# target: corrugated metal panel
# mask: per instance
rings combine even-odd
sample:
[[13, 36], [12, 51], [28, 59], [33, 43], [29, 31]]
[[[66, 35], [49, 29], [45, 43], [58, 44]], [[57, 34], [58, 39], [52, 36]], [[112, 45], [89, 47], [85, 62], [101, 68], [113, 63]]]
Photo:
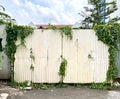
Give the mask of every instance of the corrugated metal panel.
[[48, 33], [47, 31], [35, 30], [32, 36], [32, 46], [33, 54], [35, 58], [34, 70], [33, 72], [32, 81], [38, 83], [42, 83], [46, 82], [47, 78], [46, 79], [46, 74], [47, 60], [47, 44], [48, 46], [47, 39], [47, 33]]
[[59, 82], [59, 75], [58, 75], [60, 63], [61, 49], [61, 33], [60, 35], [59, 31], [49, 30], [47, 36], [48, 40], [47, 38], [48, 45], [47, 50], [47, 65], [46, 69], [47, 83], [55, 83]]
[[[67, 39], [64, 35], [63, 41], [60, 35], [59, 31], [47, 30], [42, 31], [40, 30], [35, 30], [33, 34], [26, 39], [27, 49], [21, 48], [19, 47], [15, 56], [16, 60], [15, 61], [15, 80], [18, 81], [31, 80], [36, 83], [55, 83], [59, 82], [59, 75], [58, 75], [60, 63], [60, 57], [63, 51], [63, 57], [68, 60], [68, 65], [66, 69], [66, 75], [64, 81], [66, 83], [86, 83], [97, 82], [101, 82], [105, 81], [107, 69], [108, 69], [108, 47], [101, 42], [97, 40], [97, 38], [93, 30], [73, 30], [73, 39], [71, 40]], [[32, 48], [34, 56], [35, 56], [34, 71], [30, 70], [31, 61], [30, 56], [30, 48]], [[91, 58], [88, 57], [92, 56], [91, 57]]]
[[91, 49], [92, 45], [91, 47], [92, 43], [92, 39], [93, 33], [92, 33], [88, 30], [82, 30], [78, 31], [78, 68], [79, 72], [78, 70], [78, 75], [77, 75], [79, 78], [78, 82], [83, 83], [91, 83], [93, 80], [93, 67], [91, 63], [92, 59], [90, 58], [89, 58], [91, 53]]
[[92, 52], [93, 59], [92, 64], [94, 68], [93, 74], [93, 78], [94, 80], [93, 81], [97, 83], [104, 82], [106, 79], [106, 74], [108, 69], [109, 61], [108, 57], [109, 55], [108, 50], [108, 46], [107, 46], [100, 41], [99, 42], [97, 37], [98, 36], [96, 36], [94, 31], [92, 31], [93, 36], [92, 37], [92, 50], [91, 48]]
[[73, 36], [73, 38], [74, 39], [70, 40], [65, 36], [62, 37], [64, 37], [63, 40], [63, 57], [67, 60], [68, 64], [66, 70], [66, 75], [64, 81], [65, 83], [69, 83], [78, 82], [77, 77], [77, 73], [78, 69], [77, 64], [77, 49], [78, 51], [77, 46], [78, 39], [77, 38], [78, 36], [77, 31], [76, 31]]
[[[33, 36], [29, 38], [30, 40], [30, 42], [25, 42], [28, 43], [30, 45], [29, 48], [25, 49], [27, 50], [26, 52], [24, 48], [24, 50], [20, 48], [19, 47], [16, 54], [15, 69], [16, 74], [15, 72], [15, 76], [16, 81], [24, 81], [24, 79], [27, 76], [27, 74], [24, 74], [27, 71], [31, 72], [30, 73], [31, 79], [25, 79], [28, 80], [32, 80], [32, 82], [39, 83], [55, 83], [59, 82], [59, 75], [58, 75], [60, 63], [61, 49], [61, 38], [60, 33], [55, 33], [58, 31], [54, 32], [53, 30], [49, 30], [45, 31], [35, 30]], [[28, 62], [24, 60], [28, 59], [29, 61], [29, 65], [26, 65], [30, 67], [31, 63], [30, 54], [27, 56], [29, 57], [24, 57], [25, 53], [31, 53], [30, 52], [30, 48], [32, 48], [33, 54], [35, 58], [35, 62], [33, 66], [34, 66], [34, 71], [28, 70], [26, 66], [23, 71], [24, 72], [23, 74], [25, 77], [23, 77], [24, 76], [20, 75], [21, 71], [21, 68], [23, 68], [24, 64], [28, 63]], [[19, 58], [20, 56], [24, 58]], [[20, 78], [24, 78], [23, 79], [22, 79]], [[19, 51], [20, 50], [22, 51]], [[27, 59], [24, 59], [25, 58]], [[20, 80], [17, 80], [18, 79]]]
[[[20, 45], [17, 49], [17, 53], [15, 55], [15, 61], [14, 66], [15, 64], [14, 69], [14, 73], [15, 81], [20, 82], [26, 81], [27, 80], [31, 80], [31, 72], [30, 67], [31, 63], [30, 56], [31, 40], [31, 36], [30, 35], [27, 39], [26, 37], [26, 45], [25, 43], [26, 47], [26, 49], [24, 46]], [[15, 44], [19, 45], [20, 44], [19, 41]]]

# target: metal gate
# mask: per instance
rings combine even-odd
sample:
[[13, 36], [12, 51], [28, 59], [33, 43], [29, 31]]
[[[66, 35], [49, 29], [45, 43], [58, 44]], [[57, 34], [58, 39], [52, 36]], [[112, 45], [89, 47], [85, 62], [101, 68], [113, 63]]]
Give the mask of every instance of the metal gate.
[[[109, 61], [108, 57], [109, 55], [108, 50], [108, 46], [107, 46], [100, 41], [98, 41], [98, 39], [96, 35], [94, 30], [73, 30], [73, 38], [74, 39], [70, 40], [65, 36], [64, 35], [63, 39], [63, 41], [59, 32], [61, 31], [48, 30], [44, 30], [36, 29], [33, 34], [27, 37], [25, 41], [26, 41], [26, 49], [21, 46], [19, 46], [17, 50], [15, 56], [14, 73], [14, 77], [15, 81], [20, 82], [22, 82], [26, 80], [31, 80], [32, 82], [39, 83], [58, 83], [60, 79], [58, 78], [60, 78], [58, 74], [61, 61], [60, 56], [63, 55], [63, 56], [68, 62], [68, 64], [66, 70], [66, 75], [64, 81], [64, 83], [93, 83], [93, 82], [97, 83], [104, 82], [106, 79], [106, 73], [108, 69]], [[33, 63], [34, 69], [32, 72], [30, 68], [31, 64], [30, 55], [30, 51], [31, 47], [35, 58], [35, 62]], [[19, 40], [17, 43], [19, 44]]]

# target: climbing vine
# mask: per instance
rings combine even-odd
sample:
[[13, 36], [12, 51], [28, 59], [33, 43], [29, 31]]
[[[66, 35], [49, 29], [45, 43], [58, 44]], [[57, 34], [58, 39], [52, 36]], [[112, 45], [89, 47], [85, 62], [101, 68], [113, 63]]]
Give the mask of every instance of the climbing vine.
[[16, 42], [19, 38], [21, 42], [21, 45], [25, 45], [25, 38], [30, 34], [33, 32], [33, 28], [26, 26], [20, 26], [14, 25], [10, 23], [8, 24], [7, 24], [5, 29], [6, 31], [6, 35], [7, 33], [6, 38], [6, 44], [4, 50], [6, 54], [10, 60], [10, 63], [11, 67], [10, 65], [11, 69], [11, 81], [15, 80], [14, 79], [14, 67], [15, 55], [17, 47], [16, 44]]
[[49, 24], [48, 25], [48, 29], [56, 30], [58, 28], [56, 26]]
[[[46, 29], [59, 30], [61, 33], [62, 38], [63, 36], [63, 34], [67, 36], [71, 41], [73, 37], [72, 32], [72, 28], [69, 26], [56, 27], [55, 25], [50, 24], [49, 23], [47, 28], [45, 28]], [[44, 29], [44, 27], [43, 29], [42, 27], [42, 33]]]
[[[61, 33], [64, 33], [67, 37], [71, 40], [73, 36], [72, 35], [72, 28], [67, 26], [62, 27], [60, 29]], [[63, 35], [64, 34], [62, 34], [62, 35]]]
[[34, 57], [32, 48], [30, 48], [30, 54], [31, 64], [30, 69], [33, 70], [34, 70], [33, 62], [35, 62], [35, 57]]
[[60, 83], [64, 83], [63, 82], [65, 75], [67, 63], [67, 61], [64, 57], [63, 59], [63, 56], [61, 56], [61, 62], [59, 70], [60, 82]]
[[118, 48], [117, 44], [120, 39], [120, 24], [116, 23], [108, 23], [104, 25], [96, 25], [94, 28], [96, 32], [97, 37], [98, 35], [98, 40], [102, 41], [103, 42], [107, 45], [109, 46], [109, 51], [108, 49], [109, 53], [109, 67], [107, 72], [107, 76], [106, 80], [107, 82], [112, 81], [118, 76], [118, 71], [117, 67], [115, 63], [115, 59], [117, 54]]

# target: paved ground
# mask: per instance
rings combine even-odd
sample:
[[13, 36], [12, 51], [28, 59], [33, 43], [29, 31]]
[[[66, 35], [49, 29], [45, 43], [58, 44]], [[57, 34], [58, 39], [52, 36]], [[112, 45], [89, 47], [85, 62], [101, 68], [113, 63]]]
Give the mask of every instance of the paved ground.
[[[0, 97], [2, 93], [8, 93], [9, 95], [10, 96], [6, 99], [12, 99], [10, 97], [18, 95], [22, 95], [23, 93], [23, 92], [16, 88], [13, 88], [7, 85], [7, 82], [0, 81]], [[1, 99], [1, 96], [0, 98]]]
[[67, 88], [50, 88], [46, 90], [38, 89], [39, 90], [35, 90], [23, 91], [25, 92], [18, 90], [20, 89], [11, 88], [10, 86], [6, 86], [8, 85], [4, 82], [1, 83], [0, 81], [0, 94], [4, 93], [8, 93], [9, 95], [10, 96], [6, 99], [120, 99], [120, 91], [118, 90], [111, 90], [113, 91], [105, 90], [94, 89], [84, 88], [76, 88], [72, 86], [71, 86]]
[[56, 88], [44, 90], [38, 89], [40, 90], [33, 90], [25, 92], [24, 93], [20, 95], [12, 96], [11, 99], [120, 99], [120, 91], [116, 91], [100, 90], [96, 89], [82, 88], [78, 88], [71, 87], [67, 88]]

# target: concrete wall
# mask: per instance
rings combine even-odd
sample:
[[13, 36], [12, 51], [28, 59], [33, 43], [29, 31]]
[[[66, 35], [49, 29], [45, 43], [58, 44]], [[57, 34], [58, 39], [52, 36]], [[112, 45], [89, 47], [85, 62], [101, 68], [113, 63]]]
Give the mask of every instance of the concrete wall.
[[[73, 30], [73, 39], [69, 40], [65, 35], [63, 39], [61, 37], [60, 31], [56, 30], [57, 31], [51, 30], [43, 30], [36, 29], [33, 34], [27, 37], [26, 40], [26, 48], [19, 46], [15, 55], [15, 59], [14, 76], [16, 81], [18, 82], [22, 82], [26, 80], [29, 80], [36, 83], [55, 83], [59, 82], [60, 78], [58, 74], [61, 61], [60, 57], [62, 53], [65, 58], [68, 62], [68, 65], [66, 69], [66, 75], [64, 81], [66, 83], [90, 83], [95, 82], [97, 83], [104, 82], [106, 78], [106, 73], [108, 69], [109, 62], [108, 55], [109, 55], [108, 51], [108, 47], [101, 42], [97, 40], [97, 36], [96, 36], [94, 31], [92, 30]], [[30, 55], [30, 51], [31, 47], [35, 58], [35, 62], [31, 61]], [[34, 68], [33, 72], [30, 68], [32, 62]], [[19, 45], [20, 41], [17, 41], [16, 45]]]
[[[0, 53], [0, 79], [9, 79], [10, 77], [10, 67], [9, 60], [5, 53], [2, 51]], [[4, 48], [6, 43], [6, 36], [5, 29], [5, 25], [0, 25], [0, 38], [2, 38], [2, 43], [1, 41], [2, 45], [2, 48]]]

